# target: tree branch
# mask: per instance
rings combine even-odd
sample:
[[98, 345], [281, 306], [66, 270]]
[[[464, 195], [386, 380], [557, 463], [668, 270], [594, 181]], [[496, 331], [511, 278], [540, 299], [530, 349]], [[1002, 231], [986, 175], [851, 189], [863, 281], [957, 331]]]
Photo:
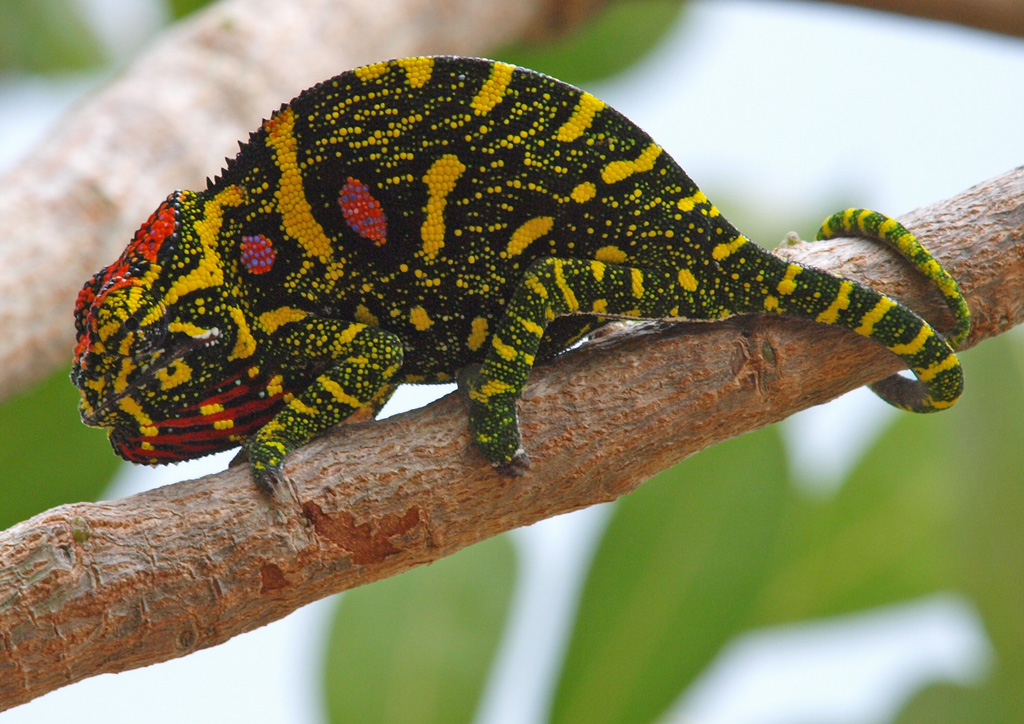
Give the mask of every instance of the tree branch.
[[[311, 601], [439, 559], [479, 540], [541, 519], [619, 497], [659, 471], [712, 444], [763, 426], [900, 369], [900, 361], [876, 344], [839, 329], [788, 319], [753, 316], [715, 324], [639, 325], [602, 338], [536, 369], [521, 405], [522, 427], [534, 467], [522, 479], [499, 479], [471, 446], [462, 401], [454, 394], [422, 409], [380, 422], [345, 426], [292, 455], [285, 468], [292, 485], [275, 504], [258, 493], [244, 467], [110, 502], [59, 506], [0, 534], [0, 708], [13, 706], [81, 678], [143, 666], [213, 645], [274, 620]], [[1024, 167], [903, 218], [962, 284], [976, 321], [970, 345], [1024, 322]], [[946, 313], [937, 293], [886, 248], [865, 241], [834, 240], [786, 248], [784, 255], [866, 281], [899, 296], [937, 321]]]
[[1012, 36], [1024, 37], [1024, 4], [1017, 0], [916, 0], [910, 3], [903, 0], [827, 0], [834, 3], [859, 7], [926, 19], [935, 20]]

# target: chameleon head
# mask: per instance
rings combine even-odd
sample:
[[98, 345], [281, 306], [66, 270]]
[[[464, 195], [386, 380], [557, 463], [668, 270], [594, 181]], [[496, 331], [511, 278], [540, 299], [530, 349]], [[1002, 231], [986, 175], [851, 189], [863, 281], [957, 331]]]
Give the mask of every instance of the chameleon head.
[[94, 275], [79, 293], [75, 313], [77, 338], [70, 380], [80, 389], [80, 413], [85, 424], [106, 428], [112, 445], [119, 455], [133, 462], [155, 464], [191, 458], [237, 445], [225, 439], [230, 433], [217, 429], [204, 417], [201, 434], [189, 426], [189, 416], [203, 417], [198, 410], [210, 395], [209, 370], [218, 370], [216, 348], [227, 342], [216, 320], [223, 317], [223, 286], [215, 250], [205, 249], [194, 229], [201, 214], [195, 193], [176, 191], [145, 222], [117, 261]]

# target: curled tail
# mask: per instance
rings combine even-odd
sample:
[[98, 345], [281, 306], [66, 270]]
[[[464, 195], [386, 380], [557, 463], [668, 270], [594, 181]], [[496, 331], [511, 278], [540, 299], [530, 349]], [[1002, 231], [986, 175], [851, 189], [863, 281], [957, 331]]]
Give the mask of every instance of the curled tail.
[[956, 402], [963, 390], [963, 372], [955, 351], [970, 333], [970, 310], [954, 279], [907, 229], [894, 219], [870, 210], [849, 209], [828, 217], [815, 237], [820, 240], [844, 235], [862, 236], [881, 241], [891, 246], [907, 259], [940, 290], [954, 318], [955, 326], [948, 339], [913, 312], [883, 295], [858, 285], [854, 296], [875, 298], [861, 303], [862, 308], [873, 302], [873, 306], [857, 321], [854, 331], [880, 342], [904, 360], [917, 379], [911, 380], [899, 375], [893, 375], [869, 386], [882, 399], [899, 408], [915, 412], [930, 412], [947, 408]]
[[904, 305], [864, 285], [811, 268], [779, 262], [774, 272], [765, 275], [771, 293], [764, 301], [764, 310], [805, 317], [823, 323], [844, 327], [878, 342], [903, 359], [917, 379], [909, 379], [897, 374], [869, 386], [873, 391], [892, 405], [913, 412], [932, 412], [950, 407], [961, 395], [963, 388], [963, 372], [954, 350], [968, 337], [970, 329], [970, 311], [955, 281], [914, 236], [895, 220], [872, 211], [851, 209], [828, 218], [817, 235], [818, 240], [844, 235], [868, 237], [891, 245], [937, 286], [954, 315], [955, 327], [949, 339]]

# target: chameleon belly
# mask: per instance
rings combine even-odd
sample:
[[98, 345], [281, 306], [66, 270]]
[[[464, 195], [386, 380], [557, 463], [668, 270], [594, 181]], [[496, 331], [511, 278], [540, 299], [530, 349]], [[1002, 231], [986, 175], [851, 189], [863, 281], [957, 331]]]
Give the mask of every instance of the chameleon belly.
[[[346, 72], [302, 93], [263, 124], [204, 192], [175, 192], [141, 228], [120, 259], [85, 284], [75, 313], [78, 335], [72, 379], [81, 390], [84, 421], [109, 428], [115, 451], [136, 462], [161, 463], [246, 444], [257, 483], [270, 488], [287, 453], [363, 406], [381, 404], [396, 383], [449, 381], [459, 372], [470, 398], [471, 427], [482, 452], [504, 473], [524, 467], [514, 406], [535, 360], [563, 350], [608, 318], [717, 319], [744, 313], [788, 313], [850, 328], [885, 345], [905, 359], [919, 380], [887, 381], [878, 390], [886, 399], [914, 411], [941, 409], [959, 397], [963, 377], [950, 343], [911, 311], [861, 285], [780, 260], [756, 247], [727, 221], [667, 153], [629, 120], [591, 95], [541, 74], [486, 60], [436, 57], [395, 60]], [[824, 233], [858, 232], [890, 242], [941, 288], [957, 318], [956, 344], [969, 330], [969, 313], [955, 283], [903, 227], [873, 212], [850, 212], [831, 218]]]

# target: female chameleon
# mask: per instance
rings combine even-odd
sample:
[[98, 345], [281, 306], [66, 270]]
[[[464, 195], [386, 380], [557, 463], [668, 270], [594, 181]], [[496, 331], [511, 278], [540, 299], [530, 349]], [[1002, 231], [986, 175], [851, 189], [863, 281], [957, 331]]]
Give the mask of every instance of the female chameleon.
[[472, 434], [484, 456], [503, 474], [517, 474], [529, 463], [519, 438], [516, 404], [535, 361], [558, 353], [608, 319], [712, 320], [752, 313], [791, 315], [843, 327], [881, 343], [904, 360], [917, 379], [894, 376], [872, 386], [885, 400], [910, 411], [927, 412], [951, 406], [961, 393], [964, 378], [954, 350], [969, 333], [969, 310], [955, 282], [903, 226], [872, 211], [851, 210], [827, 220], [820, 235], [863, 234], [891, 244], [939, 287], [957, 324], [949, 340], [912, 311], [866, 286], [808, 267], [786, 262], [758, 248], [729, 223], [678, 165], [637, 126], [593, 96], [549, 77], [503, 63], [458, 57], [417, 57], [378, 63], [347, 72], [305, 91], [266, 121], [204, 191], [174, 191], [141, 227], [119, 259], [89, 280], [78, 297], [73, 381], [80, 390], [83, 421], [107, 429], [115, 452], [134, 462], [159, 464], [244, 445], [257, 485], [271, 492], [288, 453], [363, 407], [381, 405], [400, 382], [448, 382], [458, 373], [468, 393]]

